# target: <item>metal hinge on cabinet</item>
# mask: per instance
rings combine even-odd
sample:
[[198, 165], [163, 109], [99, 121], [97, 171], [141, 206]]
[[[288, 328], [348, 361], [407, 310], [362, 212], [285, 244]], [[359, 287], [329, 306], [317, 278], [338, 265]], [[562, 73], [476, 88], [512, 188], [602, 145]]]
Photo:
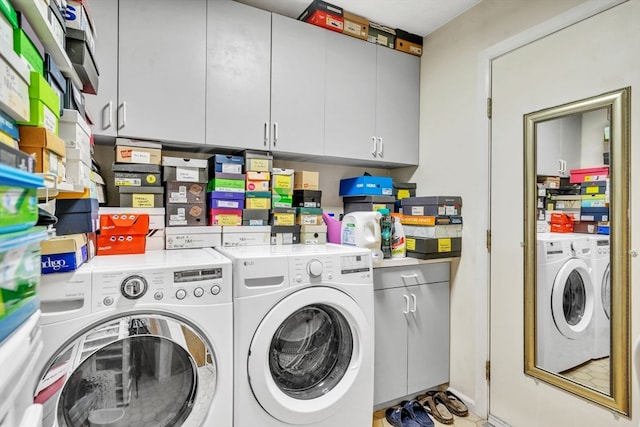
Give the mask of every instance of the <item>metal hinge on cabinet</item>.
[[486, 230], [486, 247], [488, 252], [491, 252], [491, 232], [490, 230]]
[[490, 98], [487, 98], [487, 116], [490, 120], [492, 117], [492, 98], [488, 97]]
[[485, 366], [485, 377], [487, 382], [491, 381], [490, 380], [490, 361], [486, 361]]

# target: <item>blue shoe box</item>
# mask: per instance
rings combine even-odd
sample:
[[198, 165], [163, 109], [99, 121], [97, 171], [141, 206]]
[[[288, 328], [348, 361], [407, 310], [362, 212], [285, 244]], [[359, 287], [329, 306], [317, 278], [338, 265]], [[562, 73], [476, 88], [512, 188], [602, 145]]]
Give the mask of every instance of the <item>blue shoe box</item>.
[[360, 177], [349, 178], [340, 180], [339, 196], [353, 196], [376, 195], [393, 196], [393, 181], [391, 177], [365, 176], [358, 176]]
[[41, 270], [42, 274], [60, 273], [74, 271], [78, 269], [88, 258], [87, 247], [87, 239], [85, 234], [72, 234], [74, 235], [61, 236], [49, 239], [45, 241], [41, 242]]
[[61, 236], [65, 235], [96, 232], [99, 228], [99, 204], [97, 199], [86, 198], [84, 199], [57, 199], [55, 215], [57, 216], [58, 222], [55, 226], [57, 235]]

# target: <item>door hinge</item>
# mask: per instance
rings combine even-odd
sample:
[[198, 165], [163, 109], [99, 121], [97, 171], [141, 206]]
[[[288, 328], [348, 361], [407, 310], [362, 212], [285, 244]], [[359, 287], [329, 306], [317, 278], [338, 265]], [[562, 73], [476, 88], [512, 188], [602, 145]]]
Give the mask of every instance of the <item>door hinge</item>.
[[487, 98], [487, 115], [488, 119], [491, 119], [492, 117], [492, 98], [488, 97], [490, 98]]
[[488, 252], [491, 252], [491, 232], [490, 230], [486, 230], [486, 247]]
[[485, 366], [485, 377], [487, 382], [491, 381], [490, 380], [490, 361], [486, 361]]

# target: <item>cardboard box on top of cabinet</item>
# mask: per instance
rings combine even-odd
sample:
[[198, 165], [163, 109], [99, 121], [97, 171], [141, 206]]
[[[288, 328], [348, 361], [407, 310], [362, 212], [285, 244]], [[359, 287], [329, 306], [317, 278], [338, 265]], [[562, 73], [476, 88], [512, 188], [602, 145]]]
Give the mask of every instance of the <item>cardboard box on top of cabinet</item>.
[[397, 50], [417, 56], [422, 56], [422, 51], [423, 39], [421, 36], [410, 33], [401, 29], [396, 29], [395, 49]]
[[343, 12], [342, 8], [320, 0], [314, 0], [301, 14], [298, 18], [298, 20], [322, 27], [337, 32], [343, 32], [344, 23]]
[[41, 252], [41, 274], [61, 273], [76, 270], [88, 259], [87, 248], [87, 235], [81, 233], [50, 238], [44, 241], [40, 242]]
[[146, 164], [161, 165], [161, 144], [144, 141], [135, 140], [131, 139], [117, 138], [115, 148], [116, 162], [121, 163], [131, 163]]
[[374, 22], [370, 22], [369, 27], [369, 31], [367, 40], [372, 43], [379, 44], [385, 46], [394, 50], [396, 34], [394, 29], [390, 28]]
[[369, 29], [369, 20], [365, 18], [351, 13], [343, 10], [344, 25], [343, 30], [343, 34], [349, 35], [360, 39], [367, 40]]
[[58, 182], [64, 181], [65, 175], [65, 166], [64, 161], [66, 154], [66, 149], [64, 141], [46, 129], [41, 127], [27, 126], [19, 126], [20, 138], [19, 146], [21, 150], [30, 155], [35, 156], [35, 172], [44, 173], [50, 173], [58, 176]]

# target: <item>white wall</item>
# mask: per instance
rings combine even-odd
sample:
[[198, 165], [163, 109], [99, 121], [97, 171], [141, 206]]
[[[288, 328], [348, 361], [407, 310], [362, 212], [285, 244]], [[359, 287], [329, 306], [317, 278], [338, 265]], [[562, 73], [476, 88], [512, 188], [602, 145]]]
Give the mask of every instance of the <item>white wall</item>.
[[[477, 354], [476, 329], [476, 290], [479, 283], [487, 281], [486, 231], [487, 227], [488, 197], [487, 171], [488, 153], [484, 140], [487, 135], [477, 135], [478, 56], [480, 52], [510, 37], [551, 18], [579, 4], [582, 0], [484, 0], [476, 6], [425, 38], [421, 63], [420, 160], [418, 170], [408, 168], [391, 171], [395, 180], [417, 182], [417, 195], [461, 195], [463, 200], [463, 249], [460, 261], [452, 264], [451, 305], [451, 352], [450, 385], [474, 403], [479, 385], [475, 383], [480, 373], [475, 362], [482, 354]], [[521, 167], [519, 160], [514, 167]]]

